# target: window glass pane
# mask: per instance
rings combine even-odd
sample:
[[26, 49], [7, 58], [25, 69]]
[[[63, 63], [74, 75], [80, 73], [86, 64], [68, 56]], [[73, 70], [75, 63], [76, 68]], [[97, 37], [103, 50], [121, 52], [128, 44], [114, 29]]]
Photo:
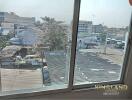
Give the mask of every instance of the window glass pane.
[[2, 93], [6, 91], [22, 90], [22, 89], [26, 90], [24, 92], [28, 89], [41, 89], [45, 90], [50, 89], [50, 90], [54, 89], [67, 88], [68, 83], [68, 79], [70, 51], [70, 46], [69, 46], [71, 39], [71, 24], [73, 16], [73, 10], [74, 0], [4, 0], [0, 0], [0, 85]]
[[128, 32], [128, 26], [130, 22], [130, 20], [131, 8], [129, 3], [128, 0], [81, 0], [80, 16], [79, 20], [78, 29], [77, 48], [76, 49], [77, 53], [76, 54], [76, 60], [74, 82], [75, 85], [86, 84], [96, 83], [114, 81], [118, 81], [120, 80], [124, 58], [125, 53], [127, 44]]

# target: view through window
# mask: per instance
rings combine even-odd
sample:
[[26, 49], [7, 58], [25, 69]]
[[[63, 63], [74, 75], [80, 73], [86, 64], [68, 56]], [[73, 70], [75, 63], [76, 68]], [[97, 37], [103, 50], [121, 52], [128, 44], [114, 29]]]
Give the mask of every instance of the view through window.
[[0, 0], [0, 87], [2, 92], [9, 91], [27, 89], [53, 87], [49, 89], [54, 89], [67, 87], [68, 83], [69, 61], [70, 55], [71, 35], [71, 24], [73, 16], [74, 0], [18, 0]]
[[76, 52], [76, 61], [75, 70], [74, 83], [75, 85], [86, 84], [99, 83], [103, 82], [118, 81], [120, 80], [122, 70], [127, 43], [128, 33], [128, 28], [130, 20], [131, 9], [128, 1], [126, 0], [81, 0], [80, 15], [78, 26], [78, 34]]

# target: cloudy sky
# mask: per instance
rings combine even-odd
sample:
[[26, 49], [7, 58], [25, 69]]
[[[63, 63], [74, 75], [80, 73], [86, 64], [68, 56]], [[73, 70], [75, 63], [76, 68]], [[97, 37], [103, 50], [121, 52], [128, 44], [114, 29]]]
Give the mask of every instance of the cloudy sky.
[[[47, 16], [56, 18], [58, 20], [62, 20], [67, 22], [70, 23], [72, 19], [73, 14], [73, 10], [74, 0], [0, 0], [0, 11], [5, 12], [15, 12], [16, 14], [20, 16], [35, 17], [38, 19], [43, 16]], [[131, 8], [129, 4], [128, 0], [81, 0], [81, 7], [80, 16], [80, 20], [88, 20], [88, 21], [92, 20], [94, 23], [95, 24], [102, 24], [106, 25], [110, 27], [121, 27], [128, 26], [130, 20]]]

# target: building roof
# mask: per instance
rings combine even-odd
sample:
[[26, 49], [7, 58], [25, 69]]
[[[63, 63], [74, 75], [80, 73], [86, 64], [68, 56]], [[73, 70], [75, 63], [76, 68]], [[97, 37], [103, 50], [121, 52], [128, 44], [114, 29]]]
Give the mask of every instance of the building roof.
[[20, 46], [12, 45], [10, 46], [6, 46], [0, 53], [0, 57], [2, 58], [11, 57], [18, 51], [23, 47]]

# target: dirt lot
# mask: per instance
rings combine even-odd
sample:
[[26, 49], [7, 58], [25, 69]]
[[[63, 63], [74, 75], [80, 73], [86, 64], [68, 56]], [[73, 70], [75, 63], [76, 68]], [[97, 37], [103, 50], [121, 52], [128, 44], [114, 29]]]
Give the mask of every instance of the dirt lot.
[[37, 88], [42, 86], [42, 76], [40, 70], [30, 70], [14, 69], [1, 69], [1, 74], [2, 78], [1, 76], [2, 87], [2, 91], [8, 91], [15, 90], [24, 89], [28, 89]]

